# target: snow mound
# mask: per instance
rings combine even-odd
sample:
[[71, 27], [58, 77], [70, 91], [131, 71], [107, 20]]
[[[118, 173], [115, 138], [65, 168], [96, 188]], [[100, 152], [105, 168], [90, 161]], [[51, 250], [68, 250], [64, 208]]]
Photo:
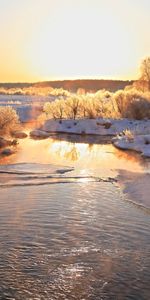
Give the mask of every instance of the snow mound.
[[137, 152], [141, 153], [142, 156], [146, 157], [150, 157], [150, 134], [148, 135], [146, 135], [142, 134], [143, 135], [124, 136], [118, 136], [112, 140], [113, 144], [118, 148], [124, 150], [133, 150]]
[[51, 135], [49, 133], [42, 130], [35, 129], [37, 130], [34, 130], [30, 132], [30, 136], [35, 139], [44, 139], [49, 137]]

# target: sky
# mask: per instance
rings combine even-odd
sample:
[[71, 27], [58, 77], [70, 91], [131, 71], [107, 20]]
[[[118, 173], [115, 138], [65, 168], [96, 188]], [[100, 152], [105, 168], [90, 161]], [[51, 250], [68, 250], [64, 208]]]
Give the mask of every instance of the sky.
[[85, 78], [122, 79], [136, 79], [138, 75], [140, 63], [143, 58], [150, 55], [150, 0], [0, 0], [0, 82], [32, 82], [46, 80]]

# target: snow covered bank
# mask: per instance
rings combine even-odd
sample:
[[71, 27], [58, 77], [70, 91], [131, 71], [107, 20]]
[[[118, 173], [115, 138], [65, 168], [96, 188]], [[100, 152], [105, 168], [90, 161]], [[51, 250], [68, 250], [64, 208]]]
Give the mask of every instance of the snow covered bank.
[[30, 136], [34, 138], [46, 138], [53, 134], [60, 134], [62, 133], [79, 135], [83, 137], [88, 135], [97, 136], [104, 136], [113, 137], [112, 142], [114, 146], [120, 149], [125, 150], [132, 150], [136, 151], [140, 153], [145, 157], [150, 157], [150, 120], [142, 120], [138, 121], [136, 120], [122, 119], [118, 120], [114, 119], [104, 119], [100, 118], [98, 119], [94, 119], [62, 120], [55, 120], [51, 119], [46, 121], [44, 125], [39, 129], [33, 130], [35, 131], [30, 132]]
[[128, 195], [129, 200], [138, 205], [148, 208], [150, 208], [150, 198], [149, 194], [150, 190], [149, 181], [150, 183], [150, 173], [139, 173], [131, 172], [123, 170], [120, 170], [117, 178], [120, 183], [123, 187], [123, 191]]
[[51, 133], [68, 133], [84, 135], [88, 134], [95, 135], [102, 135], [106, 136], [109, 135], [114, 136], [126, 129], [131, 129], [135, 126], [139, 125], [140, 123], [143, 127], [143, 125], [149, 123], [149, 127], [150, 125], [150, 121], [134, 121], [126, 119], [117, 120], [113, 119], [105, 119], [100, 118], [96, 119], [89, 119], [67, 120], [47, 120], [41, 129], [44, 131]]
[[125, 136], [121, 137], [118, 137], [113, 140], [113, 144], [118, 148], [124, 150], [133, 150], [142, 154], [142, 156], [146, 157], [150, 157], [150, 135], [139, 135], [134, 137], [131, 139]]
[[146, 157], [150, 157], [150, 121], [141, 121], [142, 122], [137, 125], [139, 126], [133, 126], [133, 128], [127, 130], [121, 135], [117, 135], [117, 137], [113, 138], [112, 143], [113, 141], [114, 146], [115, 146], [120, 149], [125, 150], [133, 150], [138, 152], [142, 154], [142, 156]]
[[116, 130], [110, 120], [94, 119], [82, 119], [78, 120], [47, 120], [44, 125], [42, 129], [47, 132], [63, 133], [67, 133], [84, 135], [88, 134], [97, 135], [114, 135]]

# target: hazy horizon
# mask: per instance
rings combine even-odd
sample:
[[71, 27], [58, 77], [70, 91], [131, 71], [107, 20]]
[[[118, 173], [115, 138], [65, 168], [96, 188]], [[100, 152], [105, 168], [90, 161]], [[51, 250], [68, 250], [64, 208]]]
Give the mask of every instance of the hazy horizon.
[[33, 84], [45, 82], [55, 82], [59, 81], [57, 82], [70, 81], [87, 81], [85, 80], [94, 81], [119, 81], [124, 82], [128, 81], [131, 82], [137, 80], [135, 79], [125, 79], [109, 78], [66, 78], [62, 79], [52, 79], [46, 80], [30, 81], [6, 81], [8, 82], [4, 81], [0, 81], [0, 84]]

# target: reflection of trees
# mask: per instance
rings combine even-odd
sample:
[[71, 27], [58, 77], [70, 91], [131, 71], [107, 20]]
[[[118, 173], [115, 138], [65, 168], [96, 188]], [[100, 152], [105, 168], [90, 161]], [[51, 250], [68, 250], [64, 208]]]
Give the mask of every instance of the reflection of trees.
[[55, 153], [58, 155], [56, 156], [63, 158], [68, 159], [72, 161], [75, 161], [79, 159], [80, 155], [80, 154], [76, 146], [76, 144], [71, 143], [67, 142], [64, 146], [64, 143], [61, 144], [61, 141], [60, 144], [58, 148]]
[[72, 145], [71, 149], [69, 149], [71, 150], [65, 153], [65, 158], [67, 158], [68, 160], [68, 158], [72, 160], [73, 161], [74, 161], [78, 160], [80, 155], [79, 156], [79, 151], [77, 151], [77, 149], [75, 145]]

